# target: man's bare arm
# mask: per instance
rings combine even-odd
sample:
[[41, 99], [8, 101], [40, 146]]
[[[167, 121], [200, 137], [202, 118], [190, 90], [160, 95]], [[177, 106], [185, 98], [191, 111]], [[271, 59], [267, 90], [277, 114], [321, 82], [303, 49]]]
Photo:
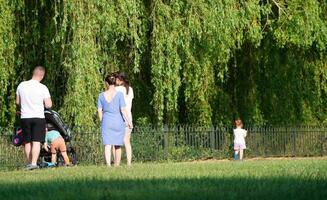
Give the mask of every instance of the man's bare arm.
[[48, 98], [44, 99], [44, 104], [45, 108], [51, 108], [52, 106], [52, 102], [51, 98]]
[[20, 96], [18, 95], [16, 95], [16, 104], [19, 105], [20, 105]]

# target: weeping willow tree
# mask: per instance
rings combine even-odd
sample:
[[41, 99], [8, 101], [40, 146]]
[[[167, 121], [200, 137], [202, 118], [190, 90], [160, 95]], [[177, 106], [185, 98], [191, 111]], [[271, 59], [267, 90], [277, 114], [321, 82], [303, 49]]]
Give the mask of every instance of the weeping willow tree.
[[[125, 1], [111, 2], [104, 1], [57, 1], [54, 8], [56, 14], [53, 19], [56, 19], [54, 26], [56, 27], [54, 38], [57, 43], [59, 48], [51, 48], [52, 52], [56, 52], [60, 48], [60, 54], [58, 53], [62, 67], [64, 77], [66, 77], [66, 81], [61, 84], [66, 86], [59, 92], [64, 95], [60, 111], [67, 120], [78, 126], [94, 126], [96, 109], [96, 102], [98, 95], [104, 88], [104, 77], [110, 73], [119, 70], [127, 71], [132, 74], [139, 72], [139, 67], [141, 46], [139, 29], [140, 23], [138, 18], [140, 5], [135, 1]], [[54, 84], [58, 81], [62, 81], [62, 76], [54, 80]], [[49, 61], [54, 63], [54, 67], [58, 65], [55, 59]], [[55, 75], [57, 69], [53, 68], [52, 70]]]
[[[1, 94], [4, 102], [9, 104], [13, 107], [14, 90], [19, 82], [30, 78], [32, 69], [37, 65], [45, 65], [47, 72], [44, 82], [49, 88], [54, 104], [54, 109], [58, 110], [70, 124], [78, 126], [95, 126], [97, 122], [96, 117], [96, 102], [98, 95], [104, 88], [103, 78], [109, 73], [119, 70], [125, 71], [131, 76], [139, 71], [140, 56], [142, 49], [142, 34], [139, 14], [142, 7], [137, 1], [120, 1], [116, 2], [102, 1], [63, 1], [57, 0], [52, 2], [46, 1], [30, 1], [20, 2], [21, 6], [2, 4], [13, 14], [7, 18], [13, 22], [2, 21], [8, 28], [3, 34], [9, 34], [14, 31], [15, 22], [17, 26], [17, 47], [12, 47], [12, 62], [16, 61], [16, 65], [12, 64], [16, 77], [10, 90], [13, 98], [9, 100], [5, 96], [7, 89]], [[10, 71], [5, 70], [7, 74], [1, 73], [9, 79]], [[15, 112], [3, 111], [3, 114]], [[5, 122], [7, 117], [1, 117]], [[17, 52], [16, 57], [13, 51]], [[13, 41], [10, 45], [15, 45]], [[10, 61], [9, 57], [5, 58]]]
[[59, 110], [68, 123], [78, 126], [97, 126], [96, 111], [96, 102], [98, 95], [104, 88], [103, 80], [106, 75], [117, 70], [125, 71], [130, 78], [135, 95], [133, 107], [133, 115], [136, 122], [150, 122], [158, 124], [175, 123], [190, 123], [203, 125], [220, 124], [229, 124], [235, 117], [241, 117], [246, 123], [261, 124], [310, 124], [327, 123], [327, 118], [325, 105], [327, 100], [327, 65], [326, 61], [327, 27], [327, 2], [322, 0], [154, 0], [71, 0], [67, 1], [59, 0], [51, 1], [39, 0], [37, 1], [0, 1], [1, 21], [0, 38], [0, 101], [1, 105], [0, 116], [1, 126], [13, 124], [15, 109], [14, 100], [16, 87], [20, 81], [30, 78], [31, 70], [37, 65], [45, 65], [47, 72], [44, 82], [49, 88], [54, 102], [54, 109]]
[[66, 94], [63, 100], [63, 105], [61, 111], [68, 120], [73, 122], [76, 126], [85, 125], [93, 125], [94, 110], [97, 93], [100, 91], [100, 85], [101, 77], [99, 72], [100, 64], [97, 58], [97, 54], [98, 48], [95, 39], [95, 33], [96, 21], [92, 16], [96, 15], [96, 10], [92, 9], [92, 4], [87, 3], [84, 1], [74, 1], [70, 3], [64, 3], [63, 8], [67, 16], [65, 20], [69, 19], [70, 27], [65, 28], [70, 30], [68, 37], [69, 43], [65, 44], [66, 48], [63, 60], [63, 68], [67, 74]]
[[0, 24], [0, 83], [0, 125], [5, 127], [13, 123], [14, 119], [15, 111], [15, 106], [11, 103], [15, 101], [15, 94], [11, 91], [15, 91], [14, 84], [16, 79], [15, 76], [15, 63], [16, 65], [15, 57], [17, 42], [17, 38], [15, 34], [15, 22], [16, 24], [15, 15], [15, 9], [20, 9], [19, 4], [16, 5], [17, 7], [11, 2], [0, 0], [0, 13], [1, 17]]
[[[153, 1], [152, 12], [153, 29], [152, 36], [152, 82], [155, 88], [155, 93], [153, 98], [155, 111], [159, 122], [175, 122], [176, 114], [180, 109], [178, 105], [185, 105], [181, 117], [184, 122], [188, 122], [202, 124], [211, 124], [213, 116], [217, 116], [214, 99], [220, 100], [217, 96], [220, 92], [217, 86], [222, 83], [227, 79], [226, 74], [228, 71], [228, 62], [235, 49], [238, 49], [246, 39], [252, 42], [256, 45], [260, 43], [262, 36], [259, 22], [260, 18], [260, 7], [258, 1], [245, 1], [241, 3], [233, 0], [219, 1], [216, 0], [208, 1], [199, 0], [195, 1], [188, 0], [180, 1], [166, 1], [159, 0]], [[179, 95], [183, 96], [178, 103]]]
[[241, 48], [235, 58], [237, 65], [237, 71], [233, 76], [242, 81], [236, 81], [237, 85], [234, 89], [243, 99], [234, 103], [244, 118], [253, 123], [294, 124], [317, 124], [320, 122], [326, 122], [326, 110], [324, 106], [326, 99], [326, 43], [327, 39], [326, 20], [326, 2], [320, 1], [266, 1], [263, 8], [262, 21], [264, 36], [258, 49], [247, 43]]

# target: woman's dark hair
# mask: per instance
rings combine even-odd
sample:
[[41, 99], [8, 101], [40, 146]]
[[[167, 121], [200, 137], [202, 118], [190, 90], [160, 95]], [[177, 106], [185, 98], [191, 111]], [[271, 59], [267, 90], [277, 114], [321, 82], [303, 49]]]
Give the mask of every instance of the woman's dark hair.
[[115, 85], [116, 79], [114, 75], [113, 74], [109, 74], [105, 79], [105, 82], [109, 83], [107, 84], [110, 85]]
[[126, 94], [130, 93], [129, 92], [129, 87], [130, 85], [128, 80], [124, 72], [116, 72], [114, 73], [116, 78], [122, 81], [123, 81], [123, 85], [126, 89]]

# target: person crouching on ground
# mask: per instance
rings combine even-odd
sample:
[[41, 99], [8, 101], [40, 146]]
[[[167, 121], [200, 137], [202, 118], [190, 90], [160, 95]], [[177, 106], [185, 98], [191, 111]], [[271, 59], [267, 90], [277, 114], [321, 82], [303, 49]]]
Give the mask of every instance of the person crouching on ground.
[[[64, 139], [63, 138], [58, 131], [54, 130], [51, 130], [52, 126], [48, 124], [47, 125], [47, 129], [45, 141], [44, 145], [44, 149], [48, 152], [49, 151], [48, 146], [48, 145], [50, 146], [51, 156], [51, 162], [54, 164], [56, 164], [57, 158], [57, 151], [60, 151], [63, 157], [65, 165], [68, 166], [70, 163], [66, 150], [67, 150]], [[47, 130], [49, 129], [50, 131]]]
[[246, 134], [247, 136], [247, 132], [244, 128], [243, 130], [243, 124], [241, 120], [240, 119], [236, 119], [238, 120], [235, 120], [235, 124], [236, 128], [233, 130], [234, 136], [234, 160], [236, 160], [238, 159], [238, 155], [239, 153], [239, 158], [242, 162], [243, 158], [243, 150], [246, 149], [245, 140]]

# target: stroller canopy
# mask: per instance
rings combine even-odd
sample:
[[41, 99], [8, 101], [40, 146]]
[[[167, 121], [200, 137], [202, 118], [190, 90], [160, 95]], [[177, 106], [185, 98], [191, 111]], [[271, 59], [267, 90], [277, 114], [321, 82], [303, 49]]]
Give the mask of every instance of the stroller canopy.
[[53, 129], [57, 130], [59, 132], [66, 142], [70, 141], [71, 137], [71, 132], [68, 126], [64, 123], [59, 114], [55, 111], [47, 109], [47, 110], [44, 111], [46, 122], [52, 125]]

